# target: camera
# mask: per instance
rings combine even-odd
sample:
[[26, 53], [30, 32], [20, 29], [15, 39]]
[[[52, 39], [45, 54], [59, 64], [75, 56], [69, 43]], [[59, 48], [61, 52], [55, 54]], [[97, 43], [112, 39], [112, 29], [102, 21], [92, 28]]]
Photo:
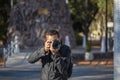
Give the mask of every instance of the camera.
[[52, 44], [52, 47], [55, 49], [59, 49], [61, 45], [60, 41], [56, 40], [54, 40]]

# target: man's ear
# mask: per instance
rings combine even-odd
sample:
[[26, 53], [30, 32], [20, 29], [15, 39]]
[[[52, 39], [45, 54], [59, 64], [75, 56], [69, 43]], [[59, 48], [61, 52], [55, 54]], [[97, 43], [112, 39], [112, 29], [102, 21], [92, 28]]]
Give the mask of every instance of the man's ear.
[[44, 43], [46, 40], [46, 38], [43, 38]]
[[44, 36], [43, 35], [42, 40], [45, 42], [46, 41], [46, 37]]
[[61, 43], [62, 45], [62, 38], [60, 36], [59, 40]]

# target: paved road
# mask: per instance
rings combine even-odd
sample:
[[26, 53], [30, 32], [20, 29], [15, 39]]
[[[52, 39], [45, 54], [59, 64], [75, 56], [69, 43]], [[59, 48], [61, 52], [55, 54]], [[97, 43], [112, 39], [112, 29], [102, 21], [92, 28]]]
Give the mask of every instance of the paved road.
[[[97, 66], [75, 66], [73, 70], [73, 72], [72, 77], [68, 80], [113, 80], [113, 67]], [[33, 67], [35, 68], [26, 68], [28, 67], [24, 68], [17, 68], [13, 67], [15, 68], [0, 68], [1, 69], [0, 72], [0, 80], [41, 80], [39, 79], [40, 75], [40, 68], [36, 67], [37, 68]]]
[[113, 80], [113, 67], [98, 66], [78, 66], [80, 67], [75, 67], [71, 78], [68, 80]]

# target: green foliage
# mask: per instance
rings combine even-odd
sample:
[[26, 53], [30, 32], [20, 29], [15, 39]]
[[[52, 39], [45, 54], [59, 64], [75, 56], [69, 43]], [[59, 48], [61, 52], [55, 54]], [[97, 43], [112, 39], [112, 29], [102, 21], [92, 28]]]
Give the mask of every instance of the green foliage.
[[106, 0], [98, 0], [97, 6], [98, 4], [99, 9], [105, 9], [106, 4]]
[[[74, 30], [78, 30], [84, 32], [88, 32], [88, 30], [86, 30], [90, 27], [89, 26], [97, 13], [101, 14], [102, 15], [98, 17], [101, 17], [102, 21], [104, 18], [102, 16], [104, 15], [105, 17], [106, 13], [105, 15], [106, 11], [106, 0], [73, 0], [69, 0], [69, 4], [68, 5], [70, 9], [71, 15], [73, 22], [73, 28]], [[113, 0], [107, 0], [109, 2], [107, 3], [108, 9], [108, 19], [109, 21], [113, 21]]]
[[98, 0], [98, 3], [97, 4], [99, 8], [100, 12], [100, 13], [104, 13], [105, 16], [106, 10], [106, 5], [107, 5], [107, 9], [108, 14], [106, 15], [108, 15], [108, 19], [109, 21], [113, 21], [113, 0], [107, 0], [107, 4], [106, 3], [106, 0]]
[[[89, 25], [94, 17], [95, 13], [96, 14], [98, 7], [97, 6], [97, 2], [94, 0], [69, 0], [69, 4], [68, 4], [70, 8], [72, 20], [73, 20], [73, 27], [76, 31], [77, 30], [81, 31], [82, 28], [82, 32], [86, 32], [87, 31], [88, 33], [88, 30], [87, 30], [89, 26]], [[78, 27], [76, 23], [79, 23], [79, 27]]]
[[[106, 26], [106, 13], [107, 12], [107, 17], [107, 22], [113, 22], [113, 0], [102, 0], [96, 0], [99, 2], [97, 4], [99, 9], [98, 12], [95, 17], [93, 21], [92, 20], [91, 28], [92, 32], [94, 28], [95, 30], [94, 26], [98, 26], [99, 23], [101, 34], [101, 36], [104, 32], [105, 34]], [[106, 12], [106, 10], [106, 6], [107, 6], [107, 10], [107, 11]], [[96, 27], [96, 31], [98, 28], [99, 27]], [[107, 1], [107, 4], [106, 3], [106, 1]]]
[[0, 0], [0, 41], [1, 39], [4, 43], [5, 42], [7, 37], [6, 36], [8, 23], [9, 18], [10, 6], [10, 0]]
[[113, 21], [113, 9], [114, 11], [113, 7], [114, 9], [113, 4], [113, 0], [108, 0], [108, 6], [107, 4], [108, 8], [108, 15], [107, 13], [108, 17], [108, 21]]

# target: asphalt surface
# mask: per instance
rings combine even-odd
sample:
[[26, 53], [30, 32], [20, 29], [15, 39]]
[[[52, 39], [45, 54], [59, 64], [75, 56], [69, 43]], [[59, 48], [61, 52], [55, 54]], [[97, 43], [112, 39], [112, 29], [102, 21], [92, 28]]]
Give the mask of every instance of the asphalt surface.
[[[71, 78], [68, 79], [70, 80], [113, 80], [113, 67], [107, 66], [76, 66], [73, 68], [73, 72]], [[41, 69], [37, 67], [36, 68], [34, 67], [35, 68], [30, 68], [24, 67], [26, 68], [21, 67], [17, 68], [13, 67], [15, 68], [10, 67], [12, 68], [0, 68], [0, 80], [40, 80], [40, 75]]]
[[78, 66], [74, 68], [72, 76], [69, 80], [113, 80], [113, 67], [101, 66]]

